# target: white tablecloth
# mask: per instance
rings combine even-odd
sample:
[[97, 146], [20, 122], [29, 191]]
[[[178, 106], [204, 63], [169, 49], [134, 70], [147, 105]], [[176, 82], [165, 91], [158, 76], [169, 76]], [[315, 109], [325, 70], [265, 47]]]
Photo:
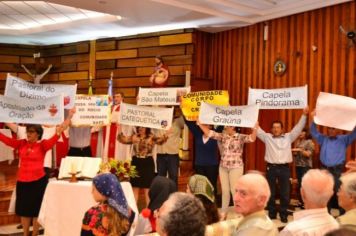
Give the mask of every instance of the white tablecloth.
[[[82, 220], [85, 213], [89, 208], [97, 204], [94, 200], [91, 193], [92, 189], [92, 181], [82, 181], [75, 183], [70, 183], [67, 181], [50, 181], [46, 189], [38, 219], [40, 223], [45, 229], [45, 235], [52, 236], [79, 236], [81, 230]], [[129, 205], [136, 213], [135, 222], [138, 215], [138, 211], [131, 185], [129, 182], [122, 182], [121, 184]], [[131, 230], [129, 235], [133, 235], [133, 230]]]

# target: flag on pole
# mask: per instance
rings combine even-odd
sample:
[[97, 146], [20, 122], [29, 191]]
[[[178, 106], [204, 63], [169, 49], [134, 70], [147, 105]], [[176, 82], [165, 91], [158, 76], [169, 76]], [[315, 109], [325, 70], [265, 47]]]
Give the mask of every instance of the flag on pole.
[[93, 95], [92, 82], [92, 77], [90, 74], [89, 82], [88, 95]]

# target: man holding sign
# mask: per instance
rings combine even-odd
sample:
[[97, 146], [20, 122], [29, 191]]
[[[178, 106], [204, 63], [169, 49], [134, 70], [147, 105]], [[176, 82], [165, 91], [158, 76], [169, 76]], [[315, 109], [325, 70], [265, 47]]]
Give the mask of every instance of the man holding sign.
[[287, 216], [288, 216], [287, 210], [289, 205], [290, 197], [290, 170], [289, 165], [292, 161], [292, 156], [291, 145], [298, 137], [305, 125], [307, 120], [307, 115], [309, 110], [307, 106], [303, 111], [303, 114], [296, 126], [292, 129], [290, 133], [283, 133], [283, 123], [280, 121], [273, 121], [271, 129], [271, 133], [267, 133], [260, 128], [257, 131], [257, 136], [261, 141], [265, 143], [266, 150], [265, 153], [265, 160], [267, 163], [267, 178], [271, 191], [271, 195], [267, 205], [268, 212], [271, 219], [276, 219], [275, 195], [276, 187], [276, 181], [278, 180], [280, 191], [280, 217], [282, 222], [284, 223], [288, 222]]
[[[330, 211], [333, 206], [339, 209], [341, 216], [345, 211], [339, 206], [336, 194], [340, 186], [340, 179], [343, 169], [345, 165], [347, 147], [352, 144], [356, 137], [356, 128], [354, 128], [352, 132], [346, 135], [341, 135], [339, 130], [332, 127], [328, 127], [327, 132], [328, 135], [324, 135], [317, 131], [315, 122], [313, 121], [310, 128], [311, 133], [312, 137], [316, 140], [321, 147], [320, 152], [320, 160], [322, 164], [322, 168], [327, 170], [333, 175], [335, 184], [334, 185], [334, 193], [328, 204], [328, 210]], [[313, 117], [313, 120], [316, 115], [316, 112], [314, 110], [311, 114]]]

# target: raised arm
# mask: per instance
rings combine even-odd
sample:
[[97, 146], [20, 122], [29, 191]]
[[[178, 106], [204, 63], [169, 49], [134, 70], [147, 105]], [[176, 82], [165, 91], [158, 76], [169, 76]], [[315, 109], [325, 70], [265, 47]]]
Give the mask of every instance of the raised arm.
[[203, 134], [207, 137], [209, 137], [210, 131], [211, 131], [208, 127], [208, 126], [201, 124], [198, 120], [196, 123], [201, 130], [202, 130]]
[[17, 138], [10, 138], [5, 135], [1, 133], [0, 134], [0, 142], [2, 142], [6, 145], [16, 149], [17, 148], [21, 145], [22, 141], [20, 140], [15, 139]]
[[[135, 137], [132, 137], [137, 135], [125, 136], [122, 132], [118, 134], [117, 139], [120, 143], [127, 144], [132, 144], [133, 142], [133, 138]], [[137, 138], [136, 136], [135, 138]]]
[[260, 127], [258, 127], [256, 131], [257, 131], [256, 134], [257, 137], [263, 142], [265, 142], [267, 135], [267, 133]]
[[15, 123], [5, 123], [5, 124], [12, 132], [17, 133], [18, 127], [19, 126]]
[[45, 70], [42, 74], [35, 76], [34, 81], [35, 84], [40, 84], [40, 82], [43, 78], [50, 70], [52, 68], [52, 64], [50, 64], [46, 70], [46, 72]]
[[50, 64], [46, 70], [47, 71], [45, 71], [39, 76], [43, 76], [42, 77], [46, 75], [50, 70], [52, 68], [52, 64]]
[[347, 146], [352, 144], [353, 142], [356, 138], [356, 126], [353, 131], [350, 133], [346, 135], [345, 136], [346, 144]]
[[60, 136], [63, 131], [67, 129], [70, 125], [71, 124], [71, 120], [76, 111], [76, 109], [74, 106], [73, 108], [69, 110], [68, 116], [66, 118], [62, 123], [61, 125], [57, 126], [56, 130], [57, 134], [58, 135]]
[[309, 112], [309, 108], [307, 107], [303, 109], [303, 114], [298, 122], [293, 128], [290, 133], [290, 139], [291, 143], [295, 141], [298, 137], [302, 131], [306, 124], [307, 118], [307, 116]]
[[311, 114], [312, 118], [313, 116], [313, 120], [310, 127], [310, 133], [315, 140], [321, 145], [323, 143], [326, 136], [317, 131], [316, 125], [314, 121], [314, 118], [316, 114], [314, 109], [313, 113], [312, 111]]
[[199, 127], [196, 123], [197, 122], [192, 121], [189, 121], [185, 119], [185, 116], [184, 118], [185, 124], [187, 125], [188, 129], [192, 132], [193, 136], [199, 136], [203, 134], [202, 130]]
[[252, 131], [250, 135], [250, 141], [254, 142], [256, 139], [257, 135], [257, 131], [259, 127], [259, 123], [257, 121], [255, 125], [251, 130], [252, 130]]
[[26, 72], [27, 73], [32, 77], [35, 77], [34, 74], [33, 74], [28, 70], [24, 64], [21, 65], [21, 66]]

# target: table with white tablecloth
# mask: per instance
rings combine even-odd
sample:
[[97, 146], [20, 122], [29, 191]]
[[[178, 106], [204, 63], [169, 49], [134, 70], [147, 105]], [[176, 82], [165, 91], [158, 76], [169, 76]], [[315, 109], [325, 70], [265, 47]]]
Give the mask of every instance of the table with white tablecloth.
[[[94, 200], [91, 193], [92, 189], [92, 181], [80, 181], [76, 183], [71, 183], [67, 181], [58, 181], [50, 181], [46, 189], [38, 219], [40, 223], [45, 229], [45, 235], [52, 236], [76, 236], [80, 235], [83, 217], [86, 211], [91, 207], [97, 204]], [[129, 182], [120, 182], [129, 205], [136, 213], [135, 222], [137, 219], [138, 211], [131, 185]], [[133, 235], [133, 230], [131, 230], [129, 235]]]

